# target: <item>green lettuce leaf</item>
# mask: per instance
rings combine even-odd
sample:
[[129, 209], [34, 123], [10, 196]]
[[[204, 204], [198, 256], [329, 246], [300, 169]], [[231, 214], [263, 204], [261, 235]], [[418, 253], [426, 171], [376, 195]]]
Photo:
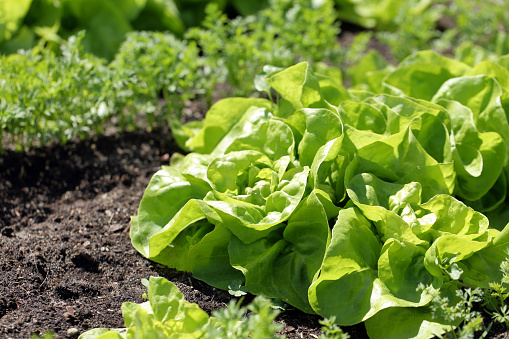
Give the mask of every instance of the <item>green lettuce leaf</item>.
[[505, 91], [509, 91], [509, 69], [495, 63], [488, 61], [484, 61], [479, 63], [469, 71], [466, 75], [472, 76], [477, 75], [486, 75], [494, 78]]
[[[416, 308], [388, 308], [381, 311], [365, 322], [366, 329], [368, 334], [371, 339], [383, 339], [387, 338], [396, 339], [426, 339], [435, 337], [439, 337], [443, 334], [454, 330], [460, 321], [453, 324], [447, 323], [446, 321], [433, 317], [428, 307], [418, 307]], [[388, 326], [388, 324], [394, 324], [394, 326]]]
[[408, 57], [399, 64], [397, 68], [386, 77], [384, 81], [386, 87], [396, 94], [408, 96], [421, 99], [430, 100], [444, 83], [449, 79], [465, 75], [471, 69], [468, 65], [450, 58], [445, 57], [428, 50], [418, 52]]
[[148, 284], [148, 297], [149, 301], [139, 304], [127, 302], [122, 305], [122, 312], [126, 329], [116, 329], [112, 330], [102, 329], [96, 329], [88, 331], [80, 335], [79, 339], [112, 339], [125, 338], [129, 339], [140, 338], [158, 338], [162, 339], [173, 338], [199, 338], [203, 336], [205, 328], [209, 323], [209, 317], [207, 313], [199, 308], [197, 304], [187, 302], [182, 294], [175, 285], [164, 278], [160, 277], [150, 277]]
[[230, 258], [232, 266], [243, 272], [246, 281], [245, 286], [251, 293], [280, 298], [306, 312], [314, 313], [308, 301], [308, 289], [323, 260], [326, 248], [330, 240], [330, 232], [325, 211], [317, 195], [313, 191], [299, 206], [289, 219], [286, 226], [271, 233], [266, 237], [249, 244], [243, 243], [240, 239], [233, 237], [229, 245]]
[[374, 49], [371, 49], [363, 56], [357, 64], [348, 69], [348, 73], [353, 87], [360, 87], [364, 89], [369, 90], [375, 93], [379, 93], [383, 92], [382, 81], [378, 82], [374, 82], [374, 75], [378, 74], [382, 71], [387, 68], [389, 64], [385, 58], [380, 53]]
[[[270, 108], [272, 104], [268, 101], [264, 99], [232, 98], [227, 98], [219, 101], [212, 106], [207, 113], [203, 123], [203, 129], [186, 142], [186, 147], [195, 152], [207, 154], [211, 153], [216, 147], [229, 133], [244, 116], [246, 114], [253, 113], [256, 111], [249, 111], [249, 107]], [[239, 128], [241, 133], [243, 130], [245, 123]], [[223, 146], [224, 150], [228, 147]]]
[[151, 179], [142, 199], [139, 206], [138, 215], [131, 218], [130, 236], [133, 245], [143, 256], [150, 257], [149, 241], [153, 235], [161, 231], [190, 199], [201, 199], [205, 197], [207, 190], [200, 186], [194, 185], [184, 177], [177, 168], [167, 166], [163, 166]]
[[[473, 116], [473, 120], [479, 132], [495, 132], [499, 134], [507, 146], [509, 141], [509, 125], [508, 120], [500, 100], [503, 90], [496, 80], [490, 77], [482, 75], [476, 76], [465, 76], [449, 80], [448, 79], [434, 96], [432, 101], [436, 102], [442, 99], [454, 100], [469, 108], [472, 112]], [[499, 159], [507, 167], [509, 148], [506, 147], [506, 152], [503, 159]]]
[[122, 330], [120, 329], [117, 330], [115, 329], [96, 328], [98, 329], [93, 329], [83, 333], [79, 336], [79, 339], [125, 339], [125, 332], [123, 337], [119, 332]]
[[[362, 147], [357, 151], [356, 160], [349, 165], [345, 179], [346, 184], [357, 173], [372, 173], [382, 180], [390, 182], [407, 183], [414, 181], [419, 181], [423, 189], [423, 199], [426, 200], [437, 194], [443, 193], [450, 194], [454, 191], [455, 177], [453, 162], [440, 163], [427, 153], [415, 136], [418, 130], [412, 128], [414, 123], [408, 129]], [[442, 142], [447, 142], [447, 135], [442, 133]], [[445, 128], [436, 119], [432, 119], [439, 127]], [[440, 145], [436, 148], [442, 150], [446, 148]], [[446, 158], [447, 152], [439, 157]], [[441, 154], [438, 151], [436, 157]], [[416, 128], [420, 127], [417, 123]]]
[[324, 99], [324, 96], [321, 90], [320, 85], [311, 68], [307, 62], [303, 62], [296, 65], [272, 74], [266, 80], [270, 86], [280, 94], [283, 99], [279, 104], [277, 115], [283, 118], [287, 117], [297, 110], [304, 108], [332, 108]]
[[[458, 200], [448, 195], [437, 195], [428, 201], [417, 206], [413, 205], [412, 207], [415, 218], [412, 222], [412, 229], [414, 233], [422, 239], [429, 241], [431, 243], [443, 236], [448, 235], [477, 235], [484, 234], [488, 229], [489, 222], [485, 216], [462, 203]], [[407, 214], [407, 220], [412, 220], [411, 216]]]
[[309, 168], [297, 168], [284, 172], [278, 168], [274, 169], [272, 161], [265, 154], [255, 151], [239, 151], [229, 153], [213, 160], [209, 166], [207, 174], [215, 194], [207, 196], [206, 203], [213, 208], [223, 220], [226, 226], [238, 237], [244, 242], [249, 243], [267, 235], [282, 222], [288, 219], [303, 198], [305, 191], [309, 172]]
[[386, 117], [382, 112], [372, 105], [366, 103], [349, 100], [344, 100], [339, 107], [340, 117], [344, 123], [359, 130], [366, 131], [371, 131], [374, 133], [382, 135], [386, 134], [386, 130], [387, 126]]
[[[453, 155], [455, 159], [455, 167], [458, 182], [457, 189], [457, 194], [467, 200], [472, 201], [479, 200], [490, 191], [494, 187], [496, 181], [505, 179], [505, 174], [502, 173], [503, 169], [503, 162], [500, 157], [501, 154], [506, 154], [506, 145], [504, 141], [497, 132], [493, 132], [479, 133], [474, 123], [473, 114], [469, 108], [457, 102], [444, 99], [437, 101], [451, 113], [455, 145], [453, 149]], [[505, 199], [507, 189], [507, 185], [496, 185], [500, 193], [493, 191], [491, 197], [498, 197], [489, 202], [485, 199], [476, 204], [484, 211], [495, 208]]]
[[[424, 249], [411, 244], [404, 244], [392, 239], [382, 246], [371, 223], [355, 208], [340, 210], [336, 224], [333, 229], [331, 242], [326, 252], [319, 274], [310, 287], [308, 296], [311, 305], [316, 312], [322, 316], [327, 317], [335, 316], [338, 324], [343, 325], [352, 325], [368, 319], [381, 310], [390, 307], [415, 307], [424, 305], [430, 301], [425, 293], [416, 291], [417, 285], [419, 281], [433, 282], [433, 277], [423, 268]], [[395, 270], [394, 264], [399, 261], [403, 271]]]
[[381, 241], [385, 242], [392, 238], [417, 245], [422, 245], [426, 243], [420, 239], [414, 234], [410, 225], [402, 218], [397, 213], [407, 205], [420, 202], [422, 189], [420, 184], [413, 182], [405, 185], [388, 183], [381, 180], [369, 173], [361, 173], [349, 180], [347, 187], [347, 193], [354, 203], [363, 213], [367, 219], [371, 220], [374, 224]]
[[[278, 120], [270, 120], [265, 122], [260, 122], [252, 127], [252, 129], [248, 134], [244, 134], [236, 138], [225, 151], [225, 153], [229, 153], [239, 151], [253, 150], [264, 154], [273, 161], [284, 159], [289, 163], [292, 159], [293, 161], [295, 144], [294, 137], [291, 128], [286, 124]], [[282, 168], [285, 169], [287, 168], [281, 164]]]
[[284, 121], [291, 127], [294, 132], [295, 137], [298, 142], [297, 151], [299, 163], [303, 166], [310, 166], [318, 149], [329, 141], [342, 135], [342, 123], [337, 115], [331, 111], [326, 109], [311, 109], [307, 108], [298, 110]]
[[489, 288], [489, 283], [494, 282], [500, 282], [502, 278], [502, 273], [500, 269], [501, 263], [507, 259], [509, 248], [509, 227], [506, 226], [503, 231], [499, 232], [495, 230], [490, 230], [490, 232], [494, 238], [488, 246], [473, 255], [462, 262], [464, 270], [463, 281], [471, 286], [483, 288]]

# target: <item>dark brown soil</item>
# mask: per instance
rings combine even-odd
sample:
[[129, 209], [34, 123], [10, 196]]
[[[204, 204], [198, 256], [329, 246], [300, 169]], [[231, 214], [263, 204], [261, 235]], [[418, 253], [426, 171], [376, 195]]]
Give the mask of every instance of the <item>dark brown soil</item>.
[[[123, 301], [140, 302], [146, 290], [140, 280], [152, 276], [163, 276], [175, 283], [190, 302], [194, 302], [207, 312], [224, 307], [232, 297], [226, 292], [211, 287], [185, 273], [165, 268], [142, 257], [131, 246], [129, 236], [130, 216], [136, 214], [139, 202], [151, 176], [163, 164], [167, 164], [172, 153], [178, 151], [167, 131], [149, 132], [139, 131], [113, 134], [71, 143], [64, 146], [55, 145], [20, 153], [8, 151], [0, 158], [0, 271], [0, 338], [29, 338], [32, 333], [41, 334], [53, 330], [58, 338], [74, 337], [86, 330], [97, 327], [116, 328], [124, 326], [120, 308]], [[288, 310], [277, 319], [286, 326], [281, 332], [291, 338], [317, 338], [320, 334], [319, 317]], [[347, 329], [354, 338], [366, 337], [363, 326]]]

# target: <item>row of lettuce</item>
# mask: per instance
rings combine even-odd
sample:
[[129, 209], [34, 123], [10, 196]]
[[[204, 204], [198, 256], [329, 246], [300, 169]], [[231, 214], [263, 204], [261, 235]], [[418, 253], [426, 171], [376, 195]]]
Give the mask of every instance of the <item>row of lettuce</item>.
[[309, 64], [303, 63], [266, 75], [267, 90], [277, 92], [277, 104], [265, 99], [239, 98], [223, 99], [211, 107], [204, 120], [183, 125], [176, 135], [188, 155], [174, 155], [169, 166], [165, 166], [153, 176], [141, 201], [138, 214], [131, 220], [131, 237], [134, 247], [145, 257], [178, 270], [185, 271], [215, 287], [226, 289], [239, 285], [251, 293], [281, 299], [305, 312], [335, 319], [340, 326], [364, 323], [370, 338], [427, 338], [453, 330], [463, 320], [433, 317], [430, 304], [437, 292], [455, 302], [454, 295], [463, 287], [490, 289], [491, 282], [501, 282], [501, 266], [507, 256], [509, 237], [507, 206], [507, 180], [509, 153], [509, 56], [473, 66], [425, 50], [411, 56], [394, 68], [375, 69], [365, 74], [364, 81], [346, 89], [336, 80], [334, 70], [313, 71]]

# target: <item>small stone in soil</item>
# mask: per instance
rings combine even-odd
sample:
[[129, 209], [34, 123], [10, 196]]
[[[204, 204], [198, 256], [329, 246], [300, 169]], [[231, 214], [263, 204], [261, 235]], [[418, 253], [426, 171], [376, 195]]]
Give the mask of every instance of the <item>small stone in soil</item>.
[[67, 330], [67, 334], [69, 337], [73, 337], [78, 335], [79, 333], [78, 329], [74, 328], [70, 328]]
[[120, 224], [113, 224], [109, 227], [108, 231], [111, 233], [114, 233], [120, 231], [124, 228], [124, 225]]

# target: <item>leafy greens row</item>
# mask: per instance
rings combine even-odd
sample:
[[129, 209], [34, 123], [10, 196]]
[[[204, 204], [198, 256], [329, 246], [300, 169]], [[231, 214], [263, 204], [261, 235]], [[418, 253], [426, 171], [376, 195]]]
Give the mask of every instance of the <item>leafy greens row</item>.
[[208, 7], [204, 28], [189, 30], [184, 41], [169, 33], [153, 32], [130, 32], [111, 62], [87, 52], [87, 35], [81, 31], [62, 46], [60, 55], [47, 48], [40, 48], [0, 57], [0, 143], [14, 145], [20, 150], [38, 143], [42, 145], [56, 140], [63, 143], [76, 136], [82, 137], [102, 132], [107, 121], [113, 120], [121, 129], [134, 128], [147, 127], [160, 126], [164, 124], [178, 124], [188, 100], [194, 100], [209, 108], [217, 84], [225, 91], [219, 95], [249, 95], [254, 92], [253, 83], [256, 74], [267, 64], [279, 67], [287, 67], [301, 61], [318, 62], [337, 54], [339, 46], [336, 42], [338, 32], [331, 0], [315, 6], [304, 0], [287, 3], [283, 0], [277, 0], [254, 17], [229, 19], [215, 6]]
[[371, 72], [360, 74], [352, 89], [344, 89], [332, 68], [314, 72], [305, 62], [266, 76], [267, 90], [277, 92], [277, 104], [265, 99], [233, 98], [221, 100], [210, 109], [203, 121], [184, 125], [175, 137], [190, 154], [173, 156], [172, 161], [153, 176], [141, 201], [138, 214], [131, 220], [131, 237], [134, 247], [147, 258], [179, 270], [192, 272], [194, 276], [216, 287], [227, 289], [240, 285], [252, 293], [280, 299], [306, 312], [334, 318], [340, 326], [364, 322], [371, 338], [426, 338], [449, 331], [459, 323], [432, 317], [429, 304], [436, 290], [452, 297], [461, 286], [488, 288], [490, 283], [501, 279], [500, 265], [509, 246], [509, 228], [503, 228], [508, 219], [503, 213], [506, 207], [509, 140], [509, 73], [506, 57], [472, 66], [424, 50], [409, 57], [395, 68], [379, 66], [369, 54], [364, 62], [371, 65]]

